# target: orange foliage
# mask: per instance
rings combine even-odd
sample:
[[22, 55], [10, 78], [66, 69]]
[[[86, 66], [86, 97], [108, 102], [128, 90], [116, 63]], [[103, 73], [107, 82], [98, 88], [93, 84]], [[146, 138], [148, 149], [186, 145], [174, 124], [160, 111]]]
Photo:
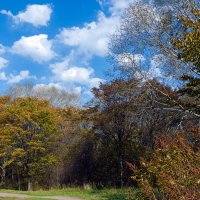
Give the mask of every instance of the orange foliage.
[[[159, 199], [188, 200], [200, 200], [200, 149], [195, 145], [198, 143], [191, 144], [186, 136], [184, 132], [177, 132], [175, 137], [169, 136], [162, 136], [156, 140], [156, 146], [155, 150], [150, 159], [141, 158], [140, 164], [141, 164], [140, 168], [139, 168], [132, 164], [128, 163], [128, 165], [133, 172], [132, 179], [136, 180], [143, 189], [143, 194], [149, 199]], [[199, 128], [195, 127], [190, 130], [196, 135], [197, 141], [199, 138]]]

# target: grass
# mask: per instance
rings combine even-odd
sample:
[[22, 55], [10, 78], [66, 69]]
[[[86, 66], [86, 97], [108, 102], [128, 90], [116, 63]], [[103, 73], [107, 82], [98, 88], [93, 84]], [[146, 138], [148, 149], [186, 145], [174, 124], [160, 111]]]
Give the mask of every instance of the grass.
[[[42, 190], [36, 191], [26, 191], [6, 190], [0, 190], [0, 192], [8, 193], [25, 194], [35, 196], [61, 196], [78, 197], [84, 200], [128, 200], [133, 199], [131, 200], [135, 200], [139, 199], [136, 197], [136, 192], [133, 192], [131, 196], [129, 195], [130, 191], [130, 189], [122, 189], [124, 190], [116, 189], [94, 190], [92, 189], [90, 190], [78, 189], [69, 188], [65, 189], [55, 189], [47, 191]], [[0, 200], [10, 200], [12, 199], [6, 198], [0, 198]], [[33, 200], [41, 200], [38, 198], [33, 198], [35, 199], [30, 199]]]
[[[24, 199], [23, 197], [23, 200], [51, 200], [53, 199], [43, 198], [32, 198]], [[20, 198], [13, 198], [4, 197], [0, 198], [0, 200], [20, 200]], [[22, 200], [22, 199], [21, 198], [21, 200]]]

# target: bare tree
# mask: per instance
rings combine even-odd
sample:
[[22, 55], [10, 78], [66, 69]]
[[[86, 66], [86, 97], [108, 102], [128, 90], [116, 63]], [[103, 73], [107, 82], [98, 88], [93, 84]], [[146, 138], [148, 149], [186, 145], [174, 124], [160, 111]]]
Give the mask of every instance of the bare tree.
[[114, 73], [123, 78], [124, 79], [130, 79], [134, 78], [139, 79], [155, 89], [162, 95], [165, 95], [170, 100], [171, 106], [173, 103], [173, 109], [182, 112], [191, 113], [195, 116], [199, 117], [199, 114], [194, 112], [193, 110], [187, 109], [180, 103], [179, 99], [173, 99], [166, 93], [153, 85], [151, 81], [153, 78], [157, 78], [161, 82], [172, 87], [179, 88], [184, 83], [179, 79], [184, 73], [188, 74], [192, 73], [191, 65], [183, 60], [178, 58], [178, 53], [173, 46], [172, 42], [175, 34], [176, 34], [176, 24], [179, 16], [186, 16], [193, 17], [192, 10], [197, 7], [194, 0], [176, 0], [168, 2], [160, 1], [156, 1], [146, 1], [146, 3], [141, 1], [137, 2], [134, 2], [126, 9], [122, 18], [121, 26], [117, 32], [111, 37], [110, 44], [110, 54], [109, 56], [114, 67]]
[[79, 104], [79, 95], [74, 93], [69, 93], [63, 90], [58, 88], [59, 87], [51, 86], [39, 85], [33, 86], [35, 85], [28, 83], [30, 84], [17, 85], [13, 87], [8, 91], [8, 96], [9, 94], [12, 98], [23, 97], [35, 97], [39, 99], [47, 100], [54, 106], [63, 108], [69, 106], [78, 106]]

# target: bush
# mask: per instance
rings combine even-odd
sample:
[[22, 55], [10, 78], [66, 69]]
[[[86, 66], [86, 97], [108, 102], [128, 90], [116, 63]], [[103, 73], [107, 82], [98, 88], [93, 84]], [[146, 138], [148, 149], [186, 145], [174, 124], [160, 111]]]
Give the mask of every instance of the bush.
[[[179, 200], [181, 199], [186, 200], [191, 199], [196, 200], [200, 199], [200, 149], [196, 146], [189, 143], [184, 133], [180, 132], [175, 136], [175, 138], [167, 136], [160, 137], [156, 142], [156, 148], [152, 155], [150, 159], [145, 158], [141, 158], [140, 161], [141, 166], [137, 168], [135, 164], [128, 163], [128, 167], [129, 166], [133, 172], [132, 179], [136, 180], [139, 184], [143, 191], [143, 194], [149, 199], [168, 199]], [[197, 134], [199, 134], [199, 129], [197, 129]]]

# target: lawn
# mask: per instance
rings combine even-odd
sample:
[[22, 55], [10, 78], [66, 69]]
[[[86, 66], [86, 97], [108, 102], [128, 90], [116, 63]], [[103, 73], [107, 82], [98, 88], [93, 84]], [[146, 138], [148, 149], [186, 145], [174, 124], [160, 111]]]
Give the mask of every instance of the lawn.
[[[6, 190], [0, 190], [0, 192], [8, 193], [25, 194], [35, 196], [61, 196], [78, 197], [84, 200], [135, 200], [139, 199], [136, 196], [136, 192], [132, 192], [134, 191], [130, 189], [122, 189], [124, 190], [116, 189], [94, 190], [92, 188], [91, 190], [77, 189], [76, 189], [69, 188], [65, 189], [54, 190], [44, 191], [45, 190], [33, 191], [30, 192], [26, 191]], [[12, 200], [9, 198], [0, 198], [0, 200]], [[38, 198], [33, 198], [35, 199], [30, 199], [33, 200], [41, 200]], [[131, 196], [130, 194], [131, 192]]]

